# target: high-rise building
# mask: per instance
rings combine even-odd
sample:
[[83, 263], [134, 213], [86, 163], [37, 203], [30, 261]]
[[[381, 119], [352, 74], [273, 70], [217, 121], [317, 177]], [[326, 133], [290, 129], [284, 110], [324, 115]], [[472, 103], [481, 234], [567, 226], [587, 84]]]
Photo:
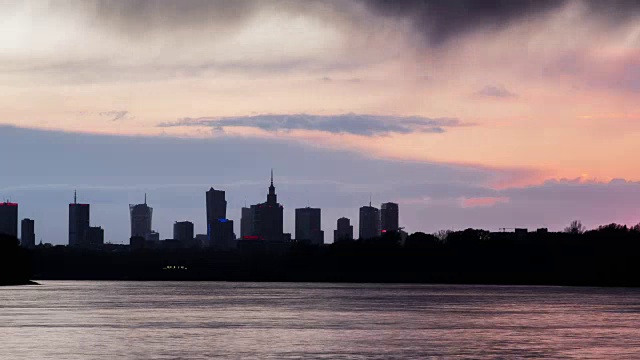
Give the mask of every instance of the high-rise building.
[[76, 247], [85, 246], [89, 244], [90, 211], [90, 204], [85, 204], [77, 203], [77, 197], [74, 191], [74, 202], [69, 205], [69, 246]]
[[147, 205], [147, 198], [145, 193], [145, 200], [143, 204], [129, 204], [130, 211], [131, 233], [131, 237], [140, 237], [147, 238], [152, 231], [152, 221], [153, 209]]
[[235, 236], [234, 231], [234, 222], [231, 220], [225, 218], [221, 218], [216, 220], [212, 225], [211, 223], [212, 234], [210, 239], [209, 246], [220, 249], [224, 249], [234, 247]]
[[360, 208], [359, 227], [359, 238], [364, 240], [378, 237], [381, 235], [380, 224], [380, 213], [377, 208], [373, 207], [369, 203], [369, 206], [364, 206]]
[[337, 228], [334, 232], [334, 242], [343, 241], [348, 241], [353, 240], [353, 227], [350, 223], [350, 219], [343, 217], [337, 220]]
[[295, 210], [295, 241], [308, 242], [312, 244], [319, 245], [324, 244], [324, 233], [321, 229], [321, 208], [313, 208], [308, 207], [304, 208], [299, 208]]
[[194, 238], [194, 224], [189, 221], [183, 221], [181, 222], [175, 222], [173, 229], [173, 239], [182, 242], [191, 242]]
[[250, 237], [255, 236], [254, 221], [254, 214], [255, 210], [253, 206], [251, 207], [243, 207], [241, 211], [241, 229], [240, 238], [245, 239], [246, 237]]
[[33, 220], [26, 218], [21, 221], [21, 246], [27, 248], [31, 248], [35, 247], [35, 225]]
[[13, 237], [18, 238], [18, 203], [6, 202], [7, 201], [0, 203], [0, 235], [8, 235]]
[[94, 247], [104, 245], [104, 229], [101, 227], [89, 227], [88, 234], [88, 242], [89, 246]]
[[218, 227], [215, 225], [219, 219], [226, 219], [227, 202], [225, 199], [225, 191], [217, 190], [216, 191], [212, 186], [209, 191], [206, 192], [206, 199], [207, 233], [210, 242], [214, 236], [213, 236], [212, 232], [214, 227]]
[[399, 209], [398, 204], [390, 202], [381, 204], [381, 209], [380, 213], [381, 219], [381, 232], [397, 232], [399, 229]]
[[254, 226], [255, 236], [266, 241], [283, 241], [283, 206], [277, 202], [277, 196], [275, 191], [275, 187], [273, 183], [273, 171], [271, 171], [271, 184], [270, 184], [266, 202], [251, 207], [254, 209]]

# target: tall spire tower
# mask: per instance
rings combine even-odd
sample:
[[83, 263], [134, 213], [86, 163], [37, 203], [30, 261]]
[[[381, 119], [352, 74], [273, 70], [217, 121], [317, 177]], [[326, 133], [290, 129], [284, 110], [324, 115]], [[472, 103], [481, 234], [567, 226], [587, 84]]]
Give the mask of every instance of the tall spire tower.
[[277, 196], [275, 192], [275, 187], [273, 183], [273, 169], [271, 169], [271, 179], [269, 188], [269, 192], [267, 198], [267, 203], [269, 203], [273, 204], [277, 203]]

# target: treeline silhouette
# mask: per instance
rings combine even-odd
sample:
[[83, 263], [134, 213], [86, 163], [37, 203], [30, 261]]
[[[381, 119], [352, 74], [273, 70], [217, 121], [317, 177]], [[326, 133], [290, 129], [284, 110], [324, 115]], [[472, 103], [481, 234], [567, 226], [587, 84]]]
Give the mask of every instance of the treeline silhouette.
[[313, 246], [303, 243], [284, 244], [255, 241], [240, 242], [237, 249], [229, 250], [198, 249], [154, 250], [130, 250], [123, 246], [114, 246], [107, 250], [83, 250], [59, 246], [32, 250], [34, 273], [37, 279], [190, 280], [341, 282], [385, 282], [554, 285], [640, 286], [640, 225], [630, 228], [614, 223], [586, 232], [580, 223], [564, 232], [524, 232], [508, 233], [471, 229], [460, 231], [441, 232], [435, 235], [418, 232], [410, 235], [403, 242], [399, 233], [388, 233], [379, 238], [363, 241], [341, 241], [325, 246]]

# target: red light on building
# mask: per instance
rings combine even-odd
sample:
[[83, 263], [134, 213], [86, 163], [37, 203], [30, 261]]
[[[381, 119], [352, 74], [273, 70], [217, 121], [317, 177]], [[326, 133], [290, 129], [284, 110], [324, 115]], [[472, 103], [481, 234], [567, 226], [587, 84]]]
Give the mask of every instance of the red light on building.
[[245, 236], [244, 235], [243, 240], [260, 240], [260, 237], [258, 236]]
[[18, 205], [17, 203], [5, 202], [4, 203], [0, 203], [0, 206], [15, 207], [19, 206]]
[[386, 230], [382, 230], [382, 233], [386, 233], [388, 231]]

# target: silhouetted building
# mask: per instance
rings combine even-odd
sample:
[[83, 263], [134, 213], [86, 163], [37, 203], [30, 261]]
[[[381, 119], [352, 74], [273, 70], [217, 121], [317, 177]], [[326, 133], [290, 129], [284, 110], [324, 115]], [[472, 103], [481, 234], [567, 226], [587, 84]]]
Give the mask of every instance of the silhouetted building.
[[381, 204], [380, 216], [381, 218], [381, 232], [395, 232], [399, 230], [399, 211], [398, 204], [390, 202]]
[[18, 238], [18, 204], [10, 202], [4, 202], [0, 204], [0, 235], [8, 235], [13, 237]]
[[85, 204], [77, 203], [77, 197], [74, 192], [74, 203], [69, 204], [69, 246], [76, 247], [85, 246], [89, 244], [88, 240], [90, 223], [90, 204]]
[[104, 231], [102, 227], [89, 227], [88, 234], [88, 242], [91, 247], [95, 247], [99, 246], [104, 245]]
[[143, 204], [129, 204], [130, 211], [131, 233], [131, 237], [139, 236], [145, 238], [152, 232], [152, 221], [153, 209], [147, 205], [146, 193], [145, 195], [145, 200]]
[[283, 241], [283, 206], [277, 202], [277, 197], [273, 183], [273, 170], [271, 173], [271, 182], [266, 202], [264, 203], [252, 206], [254, 210], [254, 226], [255, 236], [267, 241]]
[[212, 233], [210, 242], [209, 246], [216, 248], [223, 249], [227, 248], [234, 247], [235, 235], [233, 230], [234, 226], [234, 222], [232, 220], [221, 218], [215, 221], [212, 225]]
[[241, 211], [241, 230], [240, 234], [242, 240], [246, 237], [255, 236], [254, 221], [254, 215], [255, 211], [254, 207], [243, 207]]
[[194, 238], [194, 224], [189, 221], [183, 221], [181, 222], [175, 222], [173, 229], [173, 240], [184, 242], [191, 242]]
[[334, 242], [343, 241], [348, 241], [353, 240], [353, 227], [350, 223], [350, 219], [343, 217], [337, 220], [337, 228], [334, 232]]
[[147, 242], [144, 237], [140, 236], [134, 236], [130, 238], [130, 248], [133, 250], [139, 250], [144, 249]]
[[159, 242], [160, 240], [160, 235], [158, 232], [154, 231], [152, 231], [145, 239], [146, 241], [155, 242]]
[[359, 239], [370, 239], [378, 237], [381, 235], [380, 222], [380, 213], [378, 209], [370, 205], [368, 206], [364, 206], [360, 208], [359, 225]]
[[321, 208], [313, 208], [307, 207], [305, 208], [299, 208], [295, 210], [295, 240], [299, 242], [308, 242], [312, 244], [319, 245], [324, 244], [324, 233], [321, 229]]
[[21, 223], [21, 246], [27, 248], [31, 248], [35, 247], [35, 223], [33, 219], [24, 218]]
[[208, 246], [208, 242], [209, 242], [207, 234], [196, 234], [195, 236], [195, 240], [197, 243], [199, 247], [203, 247]]
[[225, 192], [220, 190], [215, 190], [212, 186], [209, 191], [206, 192], [206, 205], [207, 227], [207, 233], [210, 242], [215, 237], [213, 234], [214, 228], [219, 219], [226, 219], [226, 215], [227, 203], [225, 199]]

